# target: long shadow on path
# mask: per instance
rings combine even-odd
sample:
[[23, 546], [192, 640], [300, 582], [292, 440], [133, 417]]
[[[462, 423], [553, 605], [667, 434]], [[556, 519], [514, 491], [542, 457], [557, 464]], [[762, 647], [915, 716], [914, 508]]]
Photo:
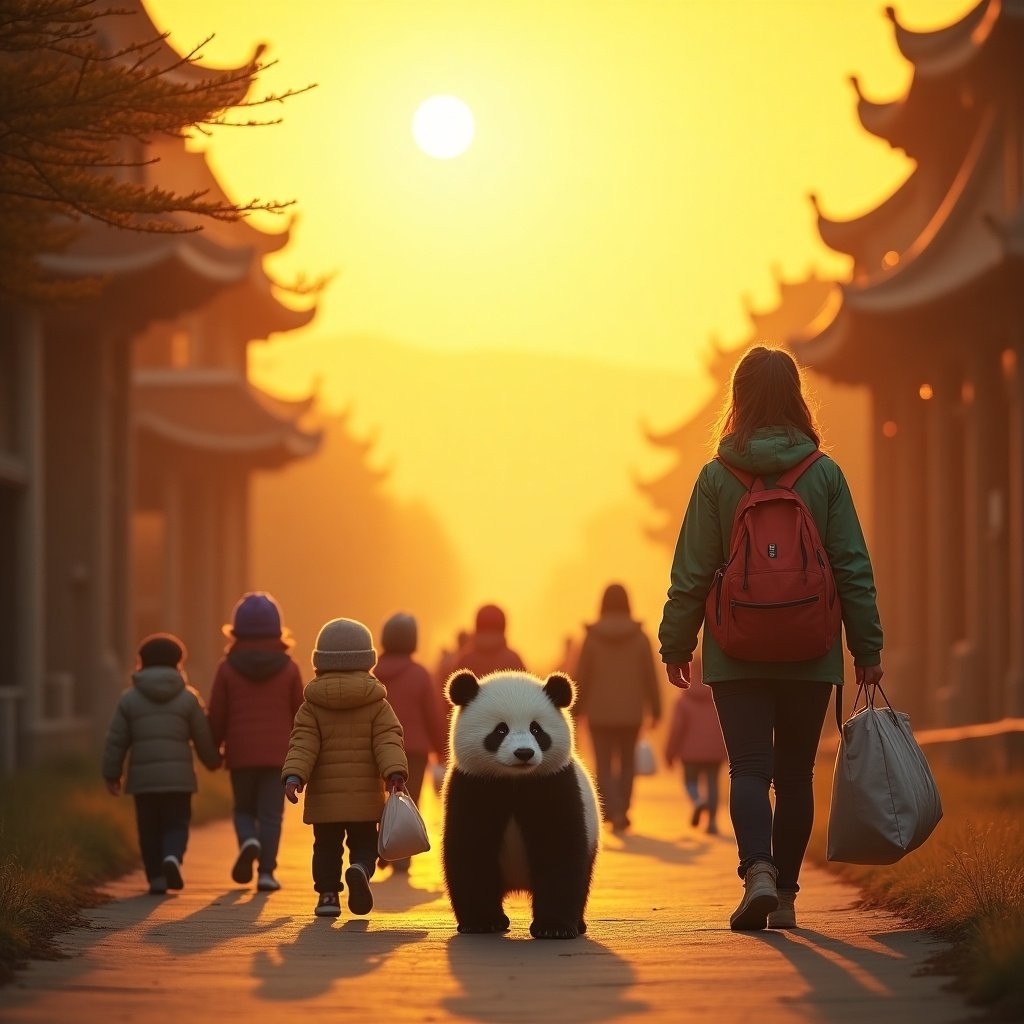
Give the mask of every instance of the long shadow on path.
[[632, 967], [609, 948], [587, 937], [559, 942], [494, 935], [454, 935], [448, 942], [449, 971], [463, 992], [443, 999], [441, 1004], [451, 1013], [472, 1021], [487, 1021], [491, 1024], [511, 1024], [552, 1019], [552, 998], [556, 999], [560, 1009], [571, 1006], [574, 1024], [607, 1020], [648, 1011], [648, 1003], [626, 997], [636, 980]]
[[337, 982], [362, 976], [376, 970], [401, 946], [422, 941], [428, 936], [428, 931], [379, 928], [365, 920], [348, 920], [336, 929], [329, 920], [321, 919], [312, 922], [300, 929], [294, 941], [277, 945], [275, 955], [261, 949], [253, 956], [251, 971], [260, 984], [253, 994], [257, 998], [277, 1002], [312, 999], [329, 992]]
[[259, 920], [261, 913], [273, 901], [271, 896], [246, 890], [237, 889], [225, 892], [205, 906], [178, 920], [157, 924], [145, 934], [145, 942], [161, 946], [177, 956], [186, 956], [206, 953], [223, 943], [245, 936], [261, 935], [279, 928], [292, 919], [288, 916], [281, 916], [263, 921]]

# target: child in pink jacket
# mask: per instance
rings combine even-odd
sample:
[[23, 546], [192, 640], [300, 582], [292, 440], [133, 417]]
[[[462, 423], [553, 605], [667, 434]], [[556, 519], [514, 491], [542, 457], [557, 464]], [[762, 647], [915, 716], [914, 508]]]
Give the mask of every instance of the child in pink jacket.
[[[681, 692], [676, 705], [665, 750], [665, 761], [671, 767], [677, 760], [682, 762], [684, 785], [693, 806], [691, 825], [697, 828], [705, 811], [708, 816], [706, 829], [709, 834], [717, 834], [717, 814], [721, 765], [728, 757], [713, 699], [712, 688], [702, 682], [700, 660], [694, 659], [691, 666], [691, 687]], [[700, 787], [703, 778], [703, 795]]]

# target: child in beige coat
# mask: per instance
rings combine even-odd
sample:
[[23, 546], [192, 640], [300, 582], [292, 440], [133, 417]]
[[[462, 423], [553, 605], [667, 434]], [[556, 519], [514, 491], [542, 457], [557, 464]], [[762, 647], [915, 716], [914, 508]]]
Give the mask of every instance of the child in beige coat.
[[343, 846], [347, 842], [350, 864], [344, 875], [348, 890], [348, 906], [353, 914], [367, 915], [374, 905], [369, 885], [377, 861], [377, 830], [385, 799], [385, 779], [393, 789], [402, 790], [409, 773], [401, 724], [386, 698], [386, 689], [370, 672], [377, 660], [370, 632], [361, 622], [343, 618], [330, 621], [320, 630], [312, 658], [316, 677], [304, 688], [304, 702], [296, 714], [282, 775], [288, 800], [297, 804], [297, 794], [305, 790], [303, 821], [314, 826], [312, 869], [315, 890], [320, 896], [314, 914], [327, 917], [339, 916]]

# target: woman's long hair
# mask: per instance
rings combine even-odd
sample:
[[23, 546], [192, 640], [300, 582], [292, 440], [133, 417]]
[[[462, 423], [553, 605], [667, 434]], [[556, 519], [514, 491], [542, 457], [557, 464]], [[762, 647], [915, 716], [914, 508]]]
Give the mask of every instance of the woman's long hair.
[[714, 430], [713, 439], [715, 450], [726, 435], [732, 435], [731, 446], [738, 452], [745, 451], [754, 432], [761, 427], [784, 427], [793, 439], [798, 432], [804, 434], [819, 447], [821, 440], [814, 416], [803, 394], [800, 371], [795, 361], [785, 350], [758, 345], [750, 349], [735, 367], [732, 376], [729, 397]]

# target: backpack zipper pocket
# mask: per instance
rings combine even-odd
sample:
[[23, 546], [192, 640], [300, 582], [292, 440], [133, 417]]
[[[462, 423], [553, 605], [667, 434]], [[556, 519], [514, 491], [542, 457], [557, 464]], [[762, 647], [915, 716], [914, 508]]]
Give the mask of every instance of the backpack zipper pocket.
[[730, 603], [732, 608], [740, 607], [760, 609], [776, 609], [796, 607], [817, 602], [819, 598], [817, 594], [806, 598], [782, 602], [764, 603], [749, 602], [732, 599]]

